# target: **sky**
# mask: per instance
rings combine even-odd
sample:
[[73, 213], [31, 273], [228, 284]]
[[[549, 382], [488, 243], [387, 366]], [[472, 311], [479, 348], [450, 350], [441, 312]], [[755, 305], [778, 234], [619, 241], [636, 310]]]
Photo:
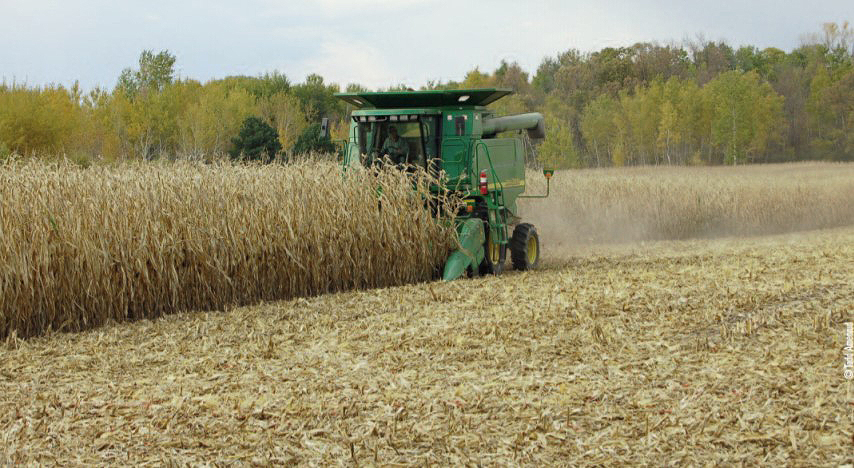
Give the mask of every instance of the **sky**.
[[492, 72], [502, 61], [517, 62], [532, 75], [544, 58], [572, 48], [587, 52], [607, 47], [628, 46], [637, 42], [680, 43], [684, 40], [724, 40], [732, 46], [776, 47], [788, 51], [799, 46], [806, 34], [818, 32], [824, 22], [854, 21], [854, 0], [738, 0], [547, 1], [391, 0], [249, 0], [231, 1], [209, 0], [0, 0], [0, 81], [24, 83], [33, 86], [51, 83], [69, 85], [77, 79], [85, 90], [98, 86], [112, 89], [122, 69], [135, 66], [141, 50], [168, 50], [177, 57], [176, 70], [180, 76], [205, 81], [231, 75], [257, 75], [278, 70], [296, 84], [313, 72], [322, 75], [327, 83], [358, 83], [373, 89], [402, 84], [417, 88], [429, 81], [461, 80], [470, 69]]

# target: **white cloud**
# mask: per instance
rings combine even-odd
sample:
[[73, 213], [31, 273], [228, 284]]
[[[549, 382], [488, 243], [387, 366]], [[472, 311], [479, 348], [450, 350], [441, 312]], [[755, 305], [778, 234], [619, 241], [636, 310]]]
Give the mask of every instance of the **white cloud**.
[[371, 88], [387, 86], [393, 82], [402, 71], [394, 69], [380, 49], [371, 43], [365, 41], [340, 38], [322, 40], [318, 55], [301, 63], [294, 64], [292, 68], [298, 73], [302, 72], [305, 75], [316, 73], [324, 77], [327, 82], [340, 84], [342, 88], [351, 83], [358, 83]]
[[264, 15], [285, 16], [297, 14], [310, 17], [322, 16], [329, 17], [359, 14], [353, 17], [353, 21], [368, 21], [372, 17], [381, 16], [387, 12], [395, 12], [430, 3], [434, 3], [438, 0], [304, 0], [300, 1], [262, 0], [246, 0], [247, 3], [255, 3], [259, 5], [258, 10], [262, 11]]
[[397, 11], [432, 2], [432, 0], [316, 0], [306, 3], [313, 3], [319, 6], [325, 14], [336, 13], [349, 13], [355, 10], [364, 11], [378, 9], [382, 11], [397, 10]]
[[502, 60], [515, 61], [532, 74], [543, 58], [573, 48], [590, 51], [642, 41], [678, 41], [701, 33], [712, 40], [725, 39], [732, 45], [749, 44], [792, 49], [802, 34], [818, 31], [822, 22], [854, 20], [854, 3], [850, 0], [814, 0], [804, 3], [769, 0], [705, 2], [698, 0], [616, 0], [599, 4], [577, 0], [529, 0], [524, 5], [510, 0], [472, 1], [406, 0], [161, 0], [131, 0], [116, 2], [109, 0], [0, 0], [0, 42], [9, 46], [0, 48], [0, 79], [25, 79], [33, 85], [79, 79], [84, 87], [113, 83], [122, 68], [133, 65], [141, 49], [167, 49], [176, 54], [182, 75], [203, 81], [233, 73], [255, 74], [278, 69], [297, 83], [310, 73], [319, 73], [329, 82], [346, 83], [357, 82], [373, 88], [401, 84], [418, 87], [430, 80], [459, 80], [475, 66], [490, 73]]

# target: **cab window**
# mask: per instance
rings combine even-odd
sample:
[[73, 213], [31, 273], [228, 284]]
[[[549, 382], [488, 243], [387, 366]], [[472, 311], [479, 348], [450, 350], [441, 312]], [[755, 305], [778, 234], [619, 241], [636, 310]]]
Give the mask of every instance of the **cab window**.
[[[357, 136], [362, 163], [369, 165], [377, 161], [390, 156], [388, 148], [392, 148], [398, 152], [402, 151], [400, 140], [405, 145], [406, 155], [391, 159], [396, 163], [426, 167], [427, 160], [438, 157], [438, 148], [437, 135], [438, 119], [434, 116], [376, 116], [374, 122], [357, 121]], [[391, 127], [395, 128], [399, 140], [395, 141], [391, 135]], [[405, 117], [407, 121], [400, 121]]]

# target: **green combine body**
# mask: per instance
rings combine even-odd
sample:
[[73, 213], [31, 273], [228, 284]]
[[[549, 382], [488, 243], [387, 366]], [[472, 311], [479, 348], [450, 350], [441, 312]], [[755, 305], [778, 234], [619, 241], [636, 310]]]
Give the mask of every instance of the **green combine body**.
[[[535, 227], [521, 221], [516, 201], [525, 193], [525, 150], [522, 139], [517, 137], [496, 137], [504, 132], [525, 130], [531, 138], [540, 139], [545, 137], [543, 117], [538, 113], [498, 117], [485, 106], [511, 93], [508, 89], [464, 89], [458, 90], [346, 93], [335, 95], [358, 108], [351, 115], [348, 141], [344, 151], [344, 166], [368, 165], [391, 159], [402, 166], [419, 166], [435, 174], [442, 174], [442, 188], [459, 192], [467, 202], [466, 210], [458, 215], [459, 249], [451, 253], [445, 266], [443, 276], [444, 280], [453, 280], [465, 274], [499, 274], [503, 269], [508, 248], [515, 268], [523, 270], [535, 267], [539, 261], [539, 239]], [[552, 171], [545, 170], [546, 178], [550, 177]]]

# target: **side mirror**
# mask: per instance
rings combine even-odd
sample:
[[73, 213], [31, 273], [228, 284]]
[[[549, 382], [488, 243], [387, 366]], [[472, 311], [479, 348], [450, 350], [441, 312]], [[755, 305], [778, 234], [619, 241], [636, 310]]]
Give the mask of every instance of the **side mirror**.
[[546, 193], [543, 195], [518, 195], [517, 198], [548, 198], [550, 191], [550, 180], [555, 170], [551, 168], [543, 168], [543, 174], [546, 180]]
[[328, 118], [324, 117], [321, 121], [320, 130], [320, 136], [324, 138], [328, 138], [329, 136]]

